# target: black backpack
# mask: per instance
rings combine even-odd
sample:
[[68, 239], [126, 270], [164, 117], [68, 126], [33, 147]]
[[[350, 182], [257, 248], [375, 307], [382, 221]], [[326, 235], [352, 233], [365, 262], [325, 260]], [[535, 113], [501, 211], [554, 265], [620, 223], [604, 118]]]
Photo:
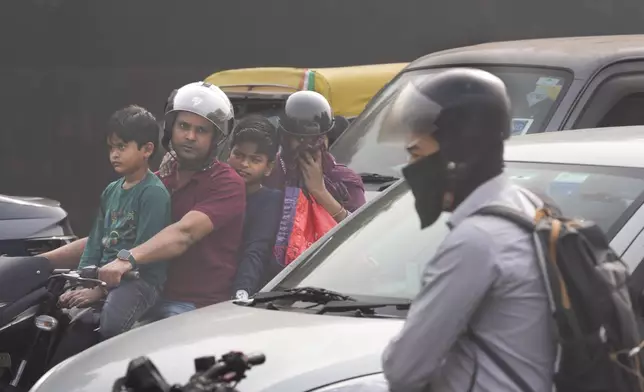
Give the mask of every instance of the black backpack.
[[[638, 301], [642, 289], [635, 291], [629, 289], [629, 274], [626, 266], [611, 248], [603, 231], [591, 221], [569, 219], [557, 216], [547, 208], [539, 209], [534, 220], [523, 213], [505, 206], [491, 205], [478, 210], [475, 215], [490, 215], [511, 221], [533, 233], [538, 259], [548, 293], [558, 340], [557, 370], [554, 377], [557, 392], [644, 392], [643, 365], [644, 361], [642, 326]], [[480, 339], [470, 332], [470, 338], [525, 392], [533, 392], [530, 386]], [[637, 282], [640, 287], [644, 282]]]

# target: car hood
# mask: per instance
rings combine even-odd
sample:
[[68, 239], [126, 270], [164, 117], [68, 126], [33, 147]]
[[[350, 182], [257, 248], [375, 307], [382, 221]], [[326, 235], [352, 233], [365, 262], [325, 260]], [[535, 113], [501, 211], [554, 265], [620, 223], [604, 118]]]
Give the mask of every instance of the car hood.
[[382, 188], [384, 184], [365, 183], [364, 185], [365, 189], [365, 199], [367, 203], [384, 193], [380, 189]]
[[128, 362], [135, 357], [147, 354], [170, 384], [179, 383], [185, 384], [194, 371], [193, 358], [211, 355], [220, 356], [231, 350], [239, 350], [249, 353], [258, 352], [266, 355], [266, 363], [251, 370], [240, 385], [240, 390], [246, 392], [301, 392], [349, 378], [381, 372], [380, 356], [387, 343], [401, 328], [403, 321], [398, 319], [372, 319], [327, 315], [316, 315], [246, 307], [227, 302], [177, 316], [136, 329], [95, 346], [60, 364], [49, 371], [31, 391], [50, 391], [85, 392], [110, 391], [115, 380], [125, 375]]

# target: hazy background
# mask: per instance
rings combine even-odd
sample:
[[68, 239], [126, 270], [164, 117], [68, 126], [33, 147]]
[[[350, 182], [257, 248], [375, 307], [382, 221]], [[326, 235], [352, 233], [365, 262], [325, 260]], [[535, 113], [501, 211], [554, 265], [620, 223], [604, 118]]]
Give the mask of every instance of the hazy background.
[[294, 66], [315, 67], [410, 61], [424, 54], [447, 48], [490, 41], [539, 37], [636, 33], [644, 32], [644, 3], [640, 0], [477, 0], [276, 0], [140, 1], [4, 0], [0, 7], [0, 193], [17, 195], [44, 196], [60, 200], [70, 214], [73, 227], [79, 236], [87, 234], [101, 190], [114, 178], [100, 133], [103, 125], [113, 111], [132, 103], [145, 106], [159, 116], [168, 93], [182, 84], [201, 79], [221, 69], [260, 66]]

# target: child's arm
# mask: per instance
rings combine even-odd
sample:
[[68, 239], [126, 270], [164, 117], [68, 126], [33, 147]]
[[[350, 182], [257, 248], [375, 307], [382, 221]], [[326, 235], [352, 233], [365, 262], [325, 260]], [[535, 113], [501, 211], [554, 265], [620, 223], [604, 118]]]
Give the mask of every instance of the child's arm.
[[233, 296], [241, 289], [251, 296], [257, 291], [263, 278], [266, 264], [272, 256], [274, 243], [281, 218], [281, 209], [282, 197], [276, 197], [267, 202], [260, 216], [252, 217], [248, 220], [249, 228], [247, 236], [243, 242], [236, 276], [233, 285]]
[[137, 233], [135, 241], [132, 247], [142, 244], [162, 230], [171, 223], [171, 202], [169, 194], [165, 189], [158, 186], [149, 186], [143, 190], [139, 202], [137, 214], [138, 214]]

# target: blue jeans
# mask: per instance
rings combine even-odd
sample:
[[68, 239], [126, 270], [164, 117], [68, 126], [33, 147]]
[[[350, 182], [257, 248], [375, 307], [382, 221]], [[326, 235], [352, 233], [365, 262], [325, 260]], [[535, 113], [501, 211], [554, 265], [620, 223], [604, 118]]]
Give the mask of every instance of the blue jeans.
[[108, 339], [132, 328], [135, 322], [139, 320], [157, 301], [159, 294], [158, 288], [148, 283], [142, 279], [137, 280], [123, 280], [118, 287], [110, 290], [100, 313], [100, 327], [99, 332], [102, 340]]
[[191, 311], [196, 309], [196, 306], [192, 303], [188, 302], [174, 301], [168, 300], [161, 298], [145, 315], [142, 319], [142, 323], [150, 323]]

